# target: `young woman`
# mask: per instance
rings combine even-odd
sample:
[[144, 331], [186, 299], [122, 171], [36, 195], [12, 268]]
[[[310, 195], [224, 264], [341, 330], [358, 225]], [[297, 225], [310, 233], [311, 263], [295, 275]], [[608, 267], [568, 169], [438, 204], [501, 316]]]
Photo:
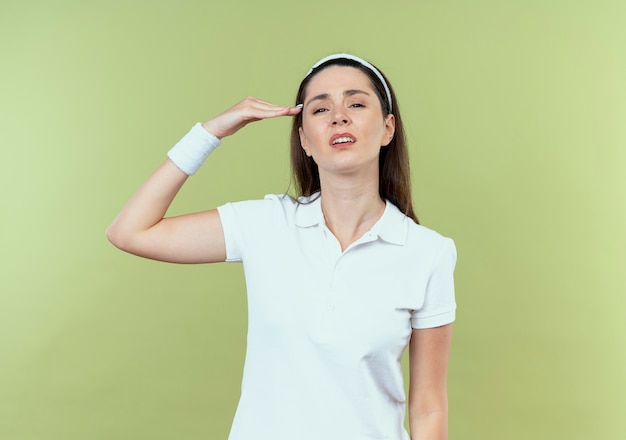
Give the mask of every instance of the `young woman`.
[[[418, 224], [412, 207], [407, 149], [397, 99], [386, 78], [375, 66], [348, 53], [326, 57], [314, 65], [301, 84], [294, 107], [279, 106], [249, 97], [221, 114], [195, 127], [169, 151], [169, 157], [141, 186], [107, 230], [108, 239], [118, 248], [143, 257], [178, 263], [243, 262], [248, 290], [248, 340], [241, 397], [230, 434], [230, 440], [356, 440], [375, 439], [408, 440], [404, 425], [406, 402], [400, 360], [406, 345], [410, 346], [409, 422], [412, 440], [446, 440], [448, 411], [446, 381], [452, 326], [455, 316], [453, 273], [456, 257], [454, 242]], [[263, 200], [230, 203], [212, 210], [167, 218], [163, 217], [180, 188], [221, 140], [254, 121], [284, 116], [293, 117], [291, 157], [298, 199], [283, 195], [269, 195]]]

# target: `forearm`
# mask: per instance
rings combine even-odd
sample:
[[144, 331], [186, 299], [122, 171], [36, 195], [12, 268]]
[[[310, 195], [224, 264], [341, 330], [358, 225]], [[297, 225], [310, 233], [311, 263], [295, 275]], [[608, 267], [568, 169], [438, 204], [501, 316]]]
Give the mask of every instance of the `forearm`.
[[[112, 243], [125, 250], [129, 250], [128, 246], [136, 243], [138, 237], [158, 224], [163, 218], [167, 210], [188, 176], [193, 175], [199, 168], [212, 151], [219, 146], [220, 140], [197, 124], [167, 153], [169, 158], [149, 177], [124, 207], [107, 232], [107, 236]], [[157, 235], [156, 240], [161, 238]]]
[[447, 410], [439, 410], [420, 415], [416, 415], [410, 419], [410, 424], [411, 440], [448, 440], [448, 417]]
[[167, 218], [164, 217], [171, 203], [188, 177], [194, 174], [206, 159], [221, 143], [221, 138], [233, 134], [248, 123], [271, 117], [294, 116], [300, 112], [301, 108], [278, 106], [251, 98], [247, 98], [216, 117], [202, 124], [196, 124], [168, 153], [168, 158], [142, 185], [127, 203], [107, 230], [107, 237], [118, 248], [143, 257], [164, 261], [183, 263], [199, 263], [224, 261], [226, 253], [221, 222], [218, 211], [214, 209]]
[[452, 328], [451, 324], [438, 327], [418, 330], [414, 329], [411, 337], [409, 354], [410, 358], [409, 417], [412, 440], [448, 440], [448, 428], [447, 368], [449, 356]]
[[126, 204], [107, 230], [107, 236], [112, 243], [119, 247], [124, 247], [124, 243], [152, 227], [162, 220], [173, 200], [188, 177], [173, 163], [168, 158], [141, 186]]

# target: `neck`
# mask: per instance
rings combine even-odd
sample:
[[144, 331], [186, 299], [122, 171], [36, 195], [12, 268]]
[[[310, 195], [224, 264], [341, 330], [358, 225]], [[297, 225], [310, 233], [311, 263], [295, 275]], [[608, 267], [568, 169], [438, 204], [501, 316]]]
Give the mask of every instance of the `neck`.
[[378, 186], [378, 176], [359, 181], [352, 178], [342, 178], [336, 175], [329, 179], [320, 179], [322, 199], [321, 203], [326, 225], [339, 241], [344, 251], [350, 244], [358, 239], [372, 227], [381, 216], [385, 208], [385, 201], [380, 198]]

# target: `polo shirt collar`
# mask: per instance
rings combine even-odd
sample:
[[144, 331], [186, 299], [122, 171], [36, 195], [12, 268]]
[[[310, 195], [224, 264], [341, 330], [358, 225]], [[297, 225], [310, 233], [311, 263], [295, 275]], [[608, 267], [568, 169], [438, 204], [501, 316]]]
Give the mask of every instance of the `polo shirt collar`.
[[294, 219], [296, 226], [304, 228], [325, 224], [323, 213], [321, 207], [321, 194], [318, 192], [308, 197], [301, 197], [297, 199], [297, 205]]
[[382, 216], [376, 224], [372, 227], [371, 231], [379, 236], [383, 240], [389, 243], [397, 245], [405, 245], [407, 240], [409, 221], [410, 219], [405, 215], [392, 203], [388, 200], [386, 200], [386, 206]]
[[[370, 230], [381, 239], [389, 243], [397, 245], [405, 245], [407, 239], [409, 219], [390, 201], [386, 200], [386, 206], [382, 216]], [[294, 220], [296, 227], [306, 228], [326, 224], [321, 207], [321, 197], [318, 192], [309, 197], [302, 197], [298, 199]]]

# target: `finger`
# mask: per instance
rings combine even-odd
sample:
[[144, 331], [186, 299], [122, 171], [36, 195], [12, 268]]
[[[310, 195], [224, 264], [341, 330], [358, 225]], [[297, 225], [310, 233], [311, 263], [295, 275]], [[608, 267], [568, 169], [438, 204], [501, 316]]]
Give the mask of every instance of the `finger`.
[[246, 100], [253, 106], [257, 108], [277, 109], [290, 108], [292, 107], [288, 106], [279, 105], [253, 97], [250, 97]]
[[288, 116], [294, 116], [298, 114], [302, 111], [302, 107], [293, 107], [287, 106], [276, 110], [275, 117]]
[[269, 103], [262, 102], [264, 103], [255, 103], [253, 107], [261, 111], [280, 112], [288, 110], [291, 107], [287, 106], [283, 106]]
[[292, 116], [294, 116], [302, 112], [302, 107], [297, 106], [295, 107], [290, 107], [288, 112], [287, 115]]
[[254, 97], [249, 97], [240, 103], [241, 104], [246, 107], [250, 108], [269, 109], [274, 109], [286, 107], [284, 106], [277, 105]]
[[287, 106], [278, 106], [272, 104], [265, 106], [259, 106], [253, 111], [249, 114], [247, 119], [254, 119], [259, 118], [263, 119], [297, 114], [300, 110], [299, 108], [295, 108]]

